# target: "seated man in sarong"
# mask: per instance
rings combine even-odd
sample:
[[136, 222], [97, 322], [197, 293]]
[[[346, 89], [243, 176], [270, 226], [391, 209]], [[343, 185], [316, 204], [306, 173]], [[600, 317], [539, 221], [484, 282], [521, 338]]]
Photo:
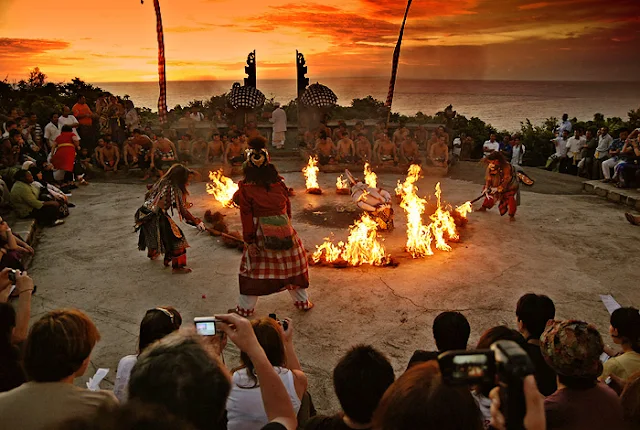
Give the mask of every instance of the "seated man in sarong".
[[178, 142], [179, 157], [183, 164], [189, 164], [192, 160], [192, 146], [193, 142], [189, 133], [185, 133], [182, 137]]
[[196, 163], [206, 163], [207, 160], [208, 144], [203, 138], [196, 138], [193, 143], [191, 151], [192, 161]]
[[224, 144], [219, 133], [217, 132], [213, 134], [212, 140], [208, 144], [207, 150], [207, 154], [206, 158], [208, 163], [212, 163], [218, 161], [223, 161], [223, 157], [225, 153], [225, 149]]
[[106, 172], [110, 171], [117, 172], [120, 159], [120, 153], [118, 147], [112, 143], [109, 138], [105, 143], [104, 147], [99, 154], [100, 155], [99, 162], [100, 167]]
[[348, 134], [343, 134], [342, 138], [337, 142], [337, 161], [341, 163], [347, 163], [349, 164], [354, 162], [354, 158], [355, 152], [354, 142], [348, 137]]
[[377, 161], [381, 164], [392, 164], [397, 165], [398, 161], [398, 157], [397, 148], [395, 144], [389, 139], [388, 135], [383, 134], [381, 140], [377, 142], [376, 153], [376, 157]]
[[322, 130], [319, 133], [319, 138], [316, 140], [315, 151], [317, 157], [320, 165], [324, 165], [331, 164], [335, 163], [335, 158], [336, 149], [331, 139], [327, 136], [326, 131]]
[[439, 138], [438, 142], [431, 146], [428, 160], [430, 164], [436, 167], [448, 167], [449, 157], [449, 150], [448, 146], [445, 141], [446, 138], [443, 136]]
[[230, 133], [230, 138], [231, 140], [227, 147], [225, 152], [224, 163], [228, 165], [234, 166], [238, 166], [243, 164], [245, 160], [245, 155], [244, 146], [240, 139], [240, 135], [236, 133]]
[[407, 138], [401, 143], [400, 150], [401, 159], [408, 164], [416, 164], [420, 165], [421, 161], [418, 144], [416, 142], [413, 138]]
[[365, 133], [358, 133], [355, 143], [355, 151], [356, 153], [355, 158], [355, 162], [361, 163], [368, 162], [372, 163], [372, 151], [371, 144], [364, 134]]

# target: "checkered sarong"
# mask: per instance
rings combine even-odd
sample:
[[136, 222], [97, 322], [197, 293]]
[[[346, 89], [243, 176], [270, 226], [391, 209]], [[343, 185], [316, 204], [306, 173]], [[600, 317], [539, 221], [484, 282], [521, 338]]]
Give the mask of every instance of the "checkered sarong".
[[244, 250], [241, 261], [239, 276], [240, 290], [241, 294], [250, 295], [265, 295], [288, 289], [299, 287], [308, 288], [308, 269], [307, 256], [299, 236], [294, 232], [293, 238], [294, 246], [287, 250], [267, 250], [264, 246], [264, 235], [259, 223], [256, 234], [256, 243], [260, 250], [257, 256], [249, 256], [247, 249]]

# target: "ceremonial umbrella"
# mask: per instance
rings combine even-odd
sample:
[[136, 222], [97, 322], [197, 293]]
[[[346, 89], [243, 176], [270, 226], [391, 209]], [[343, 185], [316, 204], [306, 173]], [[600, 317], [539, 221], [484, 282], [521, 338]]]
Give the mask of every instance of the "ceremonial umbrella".
[[252, 109], [262, 107], [264, 104], [266, 99], [263, 93], [254, 87], [246, 86], [242, 86], [238, 83], [234, 83], [232, 88], [227, 97], [229, 104], [235, 109]]
[[335, 106], [338, 98], [332, 90], [326, 86], [316, 83], [309, 86], [302, 95], [299, 100], [301, 105], [312, 107], [323, 108]]

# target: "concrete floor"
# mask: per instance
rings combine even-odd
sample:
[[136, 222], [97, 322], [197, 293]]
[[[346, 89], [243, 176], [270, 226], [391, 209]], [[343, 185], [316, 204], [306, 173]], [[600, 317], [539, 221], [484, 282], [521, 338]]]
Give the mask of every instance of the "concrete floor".
[[[331, 374], [336, 361], [349, 347], [360, 343], [371, 344], [388, 354], [398, 375], [404, 370], [413, 350], [435, 348], [430, 327], [435, 316], [443, 310], [459, 310], [467, 316], [473, 329], [469, 345], [474, 345], [483, 331], [498, 324], [516, 325], [514, 311], [517, 299], [526, 292], [547, 293], [556, 303], [558, 318], [580, 318], [596, 324], [608, 343], [608, 314], [597, 295], [610, 293], [623, 305], [640, 304], [640, 290], [636, 289], [640, 230], [624, 221], [623, 208], [594, 196], [576, 194], [572, 184], [566, 195], [540, 194], [524, 189], [516, 223], [500, 217], [495, 210], [485, 213], [473, 213], [452, 252], [439, 252], [422, 260], [412, 260], [403, 253], [405, 218], [401, 209], [396, 207], [396, 229], [385, 241], [388, 252], [401, 259], [399, 268], [310, 268], [312, 285], [309, 291], [316, 308], [306, 314], [295, 310], [286, 292], [260, 299], [257, 309], [258, 316], [273, 312], [294, 318], [296, 350], [310, 381], [310, 389], [319, 412], [331, 412], [338, 408], [332, 389]], [[145, 187], [139, 183], [95, 183], [75, 191], [72, 199], [77, 205], [64, 225], [43, 231], [30, 272], [39, 287], [33, 308], [33, 319], [50, 309], [76, 307], [85, 310], [96, 323], [103, 337], [93, 355], [92, 366], [112, 369], [102, 388], [111, 387], [119, 358], [135, 352], [139, 323], [146, 310], [161, 305], [175, 305], [187, 323], [194, 317], [220, 313], [235, 305], [240, 253], [224, 248], [217, 239], [182, 225], [191, 246], [188, 255], [193, 274], [176, 277], [158, 261], [150, 262], [137, 248], [137, 236], [133, 231], [133, 214], [141, 203]], [[304, 210], [347, 203], [348, 197], [334, 195], [334, 174], [321, 174], [320, 183], [327, 193], [319, 197], [305, 194], [301, 173], [286, 173], [285, 180], [299, 192], [293, 200], [294, 225], [309, 250], [332, 231], [338, 240], [346, 237], [347, 229], [302, 222]], [[481, 191], [477, 171], [472, 181], [442, 179], [443, 199], [456, 204], [476, 197]], [[201, 217], [206, 209], [222, 210], [231, 226], [240, 227], [237, 209], [224, 209], [204, 192], [204, 183], [192, 185], [193, 213]], [[423, 179], [418, 184], [422, 194], [432, 194], [436, 179]], [[231, 345], [224, 354], [230, 367], [238, 363], [238, 351]], [[392, 190], [400, 175], [381, 175], [380, 181]]]

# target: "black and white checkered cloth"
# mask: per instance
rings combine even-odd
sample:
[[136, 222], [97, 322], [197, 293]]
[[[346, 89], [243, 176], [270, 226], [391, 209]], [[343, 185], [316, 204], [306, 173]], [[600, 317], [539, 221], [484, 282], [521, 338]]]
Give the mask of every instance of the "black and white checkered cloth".
[[330, 107], [336, 105], [338, 98], [332, 90], [326, 86], [316, 83], [309, 86], [302, 95], [299, 100], [302, 105], [313, 107]]
[[244, 86], [240, 86], [239, 84], [235, 84], [227, 96], [229, 102], [234, 109], [245, 108], [255, 108], [262, 107], [265, 102], [265, 97], [263, 93], [254, 87]]

